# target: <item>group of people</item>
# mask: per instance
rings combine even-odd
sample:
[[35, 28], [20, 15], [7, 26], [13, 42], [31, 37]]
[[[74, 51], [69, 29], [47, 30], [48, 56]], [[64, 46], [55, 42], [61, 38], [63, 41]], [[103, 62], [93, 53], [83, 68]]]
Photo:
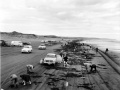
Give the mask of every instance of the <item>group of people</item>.
[[[109, 51], [107, 47], [105, 50], [105, 54], [106, 53]], [[99, 49], [97, 47], [96, 49], [96, 53], [98, 53]]]
[[[29, 64], [27, 65], [26, 66], [27, 70], [27, 74], [24, 74], [20, 75], [20, 77], [22, 80], [23, 85], [26, 85], [27, 83], [31, 84], [31, 80], [30, 73], [33, 72], [34, 66], [30, 64]], [[63, 49], [60, 53], [60, 55], [63, 59], [64, 65], [65, 68], [68, 64], [68, 57], [66, 52], [63, 52]], [[13, 87], [18, 87], [18, 83], [19, 85], [18, 80], [18, 76], [16, 74], [12, 74], [10, 78], [11, 78], [12, 84], [15, 86]], [[96, 65], [94, 64], [89, 64], [91, 65], [85, 64], [85, 65], [88, 71], [88, 68], [90, 68], [91, 73], [92, 71], [96, 71]], [[108, 48], [107, 47], [105, 52], [108, 52]], [[96, 52], [98, 52], [98, 48], [96, 48]]]
[[[85, 65], [87, 71], [90, 72], [96, 72], [97, 71], [96, 67], [97, 68], [96, 64], [91, 64], [93, 63], [87, 64], [89, 63], [85, 64], [87, 63], [83, 64]], [[68, 56], [66, 52], [63, 52], [63, 49], [60, 53], [61, 57], [63, 58], [64, 66], [65, 67], [69, 64], [67, 63], [68, 61]], [[97, 47], [96, 49], [96, 53], [98, 53], [99, 49]], [[106, 48], [106, 52], [108, 52], [108, 48]], [[90, 47], [91, 49], [91, 46]]]
[[[19, 77], [23, 80], [22, 81], [21, 83], [24, 85], [33, 83], [31, 82], [31, 78], [30, 74], [33, 72], [34, 66], [30, 64], [28, 64], [27, 66], [26, 64], [27, 73], [25, 74], [23, 74], [18, 77], [16, 74], [13, 74], [10, 76], [12, 84], [10, 84], [14, 87], [18, 87], [19, 84], [18, 79]], [[60, 55], [63, 59], [64, 65], [65, 68], [68, 64], [67, 61], [68, 61], [68, 57], [66, 52], [61, 51]]]
[[[27, 74], [24, 74], [20, 75], [20, 77], [22, 80], [22, 84], [25, 85], [29, 83], [30, 84], [31, 84], [31, 80], [30, 73], [33, 72], [34, 66], [30, 64], [26, 65], [27, 70]], [[11, 78], [11, 80], [12, 84], [10, 84], [14, 87], [18, 87], [19, 83], [18, 80], [18, 76], [16, 74], [12, 74], [10, 78]]]
[[[28, 64], [27, 66], [26, 64], [27, 73], [25, 74], [20, 75], [21, 80], [22, 78], [22, 84], [24, 85], [33, 83], [31, 82], [31, 78], [30, 75], [32, 71], [33, 73], [34, 66], [30, 64]], [[18, 76], [16, 74], [12, 74], [10, 78], [11, 78], [11, 80], [12, 84], [10, 84], [14, 87], [18, 87], [19, 83], [18, 80]], [[68, 61], [68, 57], [66, 52], [62, 52], [62, 54], [60, 54], [63, 59], [64, 65], [65, 68], [68, 64], [67, 61]]]

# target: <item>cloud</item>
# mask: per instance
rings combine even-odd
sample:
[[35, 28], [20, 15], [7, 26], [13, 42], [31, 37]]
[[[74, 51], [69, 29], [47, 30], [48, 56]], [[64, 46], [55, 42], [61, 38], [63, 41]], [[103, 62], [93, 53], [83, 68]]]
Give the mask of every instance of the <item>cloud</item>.
[[[18, 0], [2, 0], [1, 7], [0, 7], [3, 14], [1, 19], [3, 26], [3, 27], [7, 26], [4, 30], [8, 28], [10, 30], [16, 29], [19, 28], [18, 30], [24, 31], [24, 29], [28, 29], [32, 30], [32, 29], [36, 32], [40, 29], [42, 28], [44, 30], [51, 30], [51, 34], [53, 32], [57, 34], [61, 34], [56, 32], [58, 31], [52, 31], [55, 30], [60, 30], [68, 32], [68, 30], [71, 30], [69, 35], [84, 35], [90, 33], [92, 37], [93, 36], [92, 32], [97, 33], [98, 33], [101, 35], [105, 33], [115, 33], [113, 32], [119, 33], [120, 25], [119, 27], [120, 19], [120, 1], [118, 0]], [[76, 30], [76, 32], [73, 31]], [[81, 33], [76, 33], [79, 32]], [[35, 26], [35, 30], [34, 28]]]

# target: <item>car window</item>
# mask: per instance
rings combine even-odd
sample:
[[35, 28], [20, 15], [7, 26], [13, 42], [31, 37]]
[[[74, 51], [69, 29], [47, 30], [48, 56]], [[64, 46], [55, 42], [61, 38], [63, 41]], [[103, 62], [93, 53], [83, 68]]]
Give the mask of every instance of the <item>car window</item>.
[[28, 46], [24, 46], [24, 48], [30, 48]]
[[28, 48], [30, 47], [23, 47], [23, 49]]
[[26, 46], [28, 45], [24, 46], [26, 48], [33, 48], [30, 46]]

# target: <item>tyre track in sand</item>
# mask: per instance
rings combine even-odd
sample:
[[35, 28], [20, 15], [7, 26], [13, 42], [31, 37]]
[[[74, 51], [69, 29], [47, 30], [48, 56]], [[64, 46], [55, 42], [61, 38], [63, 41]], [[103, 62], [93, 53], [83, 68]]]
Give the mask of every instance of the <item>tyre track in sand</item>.
[[[17, 76], [18, 75], [22, 72], [20, 71], [27, 71], [25, 70], [26, 68], [26, 63], [27, 65], [30, 61], [28, 59], [27, 61], [19, 62], [13, 67], [8, 70], [4, 73], [1, 75], [4, 76], [1, 78], [4, 78], [4, 79], [5, 80], [0, 84], [3, 86], [7, 86], [3, 84], [6, 83], [6, 85], [9, 80], [9, 78], [8, 78], [11, 74], [16, 72]], [[42, 53], [41, 55], [37, 55], [32, 58], [31, 60], [35, 60], [33, 59], [37, 57], [37, 56], [40, 57], [43, 55], [46, 55], [46, 51], [45, 53]], [[6, 77], [3, 75], [5, 75], [9, 72], [10, 72], [7, 76], [6, 78], [5, 78], [4, 77]], [[32, 63], [33, 61], [30, 62]], [[22, 66], [22, 67], [21, 68], [21, 66]], [[7, 81], [7, 79], [8, 79], [8, 80]]]
[[[120, 78], [119, 80], [120, 72], [120, 70], [117, 64], [115, 64], [114, 60], [111, 60], [113, 59], [108, 56], [107, 57], [107, 53], [106, 55], [103, 51], [100, 50], [98, 51], [99, 53], [109, 66], [109, 68], [105, 70], [107, 71], [105, 72], [106, 71], [102, 72], [98, 71], [97, 70], [96, 75], [91, 75], [91, 76], [99, 87], [100, 87], [100, 90], [119, 90], [119, 86], [118, 88], [117, 83], [118, 85], [120, 84], [115, 82], [119, 82]], [[95, 50], [94, 46], [93, 49]], [[111, 72], [109, 72], [110, 69]], [[115, 84], [115, 88], [114, 86]], [[117, 78], [119, 79], [116, 79]]]
[[[4, 88], [8, 86], [9, 84], [9, 78], [10, 74], [15, 73], [18, 75], [27, 71], [25, 70], [26, 66], [25, 68], [26, 64], [30, 63], [36, 65], [34, 66], [38, 65], [40, 64], [38, 64], [40, 59], [44, 57], [47, 53], [52, 51], [53, 53], [53, 50], [52, 49], [57, 47], [60, 45], [56, 45], [56, 46], [49, 47], [47, 50], [44, 51], [43, 50], [41, 54], [38, 53], [38, 56], [37, 54], [33, 57], [29, 59], [31, 60], [27, 59], [25, 62], [24, 59], [21, 63], [21, 61], [14, 63], [16, 64], [12, 66], [15, 66], [10, 68], [6, 71], [5, 69], [4, 73], [2, 70], [2, 79], [1, 86]], [[44, 72], [45, 70], [46, 69], [41, 68], [41, 65], [40, 67], [41, 69], [39, 70], [42, 71], [42, 69], [43, 69]], [[41, 52], [40, 50], [38, 51], [37, 49], [37, 53], [38, 52]]]

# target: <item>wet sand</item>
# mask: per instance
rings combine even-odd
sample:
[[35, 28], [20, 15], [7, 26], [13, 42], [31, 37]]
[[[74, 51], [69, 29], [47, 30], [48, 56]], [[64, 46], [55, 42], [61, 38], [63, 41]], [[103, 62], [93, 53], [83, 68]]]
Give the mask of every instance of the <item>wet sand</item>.
[[113, 51], [109, 51], [108, 53], [107, 51], [108, 56], [112, 58], [116, 64], [118, 64], [120, 67], [120, 53], [118, 52]]

